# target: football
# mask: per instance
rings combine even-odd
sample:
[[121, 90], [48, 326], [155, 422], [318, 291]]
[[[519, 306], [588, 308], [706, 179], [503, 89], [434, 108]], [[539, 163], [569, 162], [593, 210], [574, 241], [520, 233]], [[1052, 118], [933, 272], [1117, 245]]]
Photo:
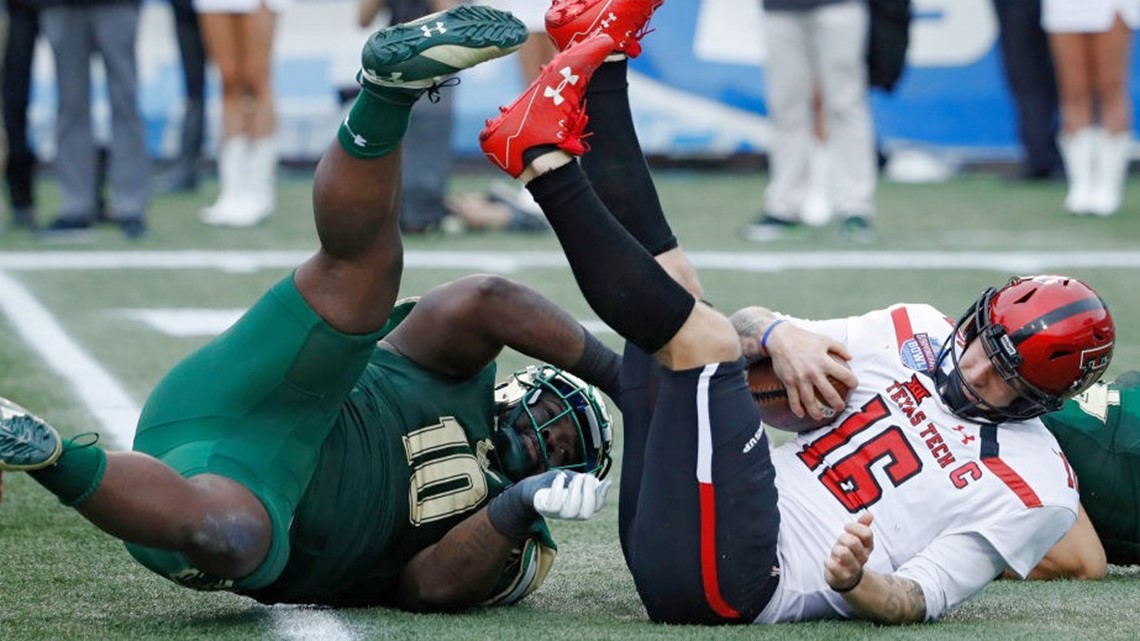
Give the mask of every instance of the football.
[[[799, 418], [791, 411], [785, 386], [776, 375], [770, 358], [753, 363], [747, 370], [747, 383], [760, 411], [763, 423], [777, 429], [797, 433], [816, 429], [830, 424], [837, 414], [829, 407], [825, 407], [824, 418], [817, 420], [808, 415]], [[845, 400], [851, 391], [847, 386], [833, 377], [828, 378]]]

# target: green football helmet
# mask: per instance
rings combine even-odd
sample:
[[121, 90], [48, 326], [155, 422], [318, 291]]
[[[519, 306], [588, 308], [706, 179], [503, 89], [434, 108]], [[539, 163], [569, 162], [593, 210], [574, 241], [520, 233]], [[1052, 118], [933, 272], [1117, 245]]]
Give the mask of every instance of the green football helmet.
[[[584, 454], [583, 460], [556, 468], [594, 474], [599, 478], [604, 478], [611, 466], [612, 427], [606, 404], [598, 390], [577, 377], [550, 365], [531, 365], [516, 372], [495, 387], [495, 400], [498, 419], [493, 439], [495, 454], [501, 471], [514, 482], [533, 472], [527, 453], [523, 435], [516, 427], [524, 413], [535, 433], [543, 470], [550, 469], [548, 452], [542, 431], [564, 417], [569, 417], [577, 431], [578, 441]], [[542, 422], [534, 415], [532, 409], [544, 394], [552, 395], [561, 401], [562, 410]]]

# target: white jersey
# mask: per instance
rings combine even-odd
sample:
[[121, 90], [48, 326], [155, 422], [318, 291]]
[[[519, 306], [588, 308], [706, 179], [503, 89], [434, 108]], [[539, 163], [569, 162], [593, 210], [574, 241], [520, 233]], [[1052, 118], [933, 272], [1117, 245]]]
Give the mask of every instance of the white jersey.
[[873, 515], [874, 548], [866, 568], [911, 579], [922, 587], [930, 620], [977, 592], [1007, 567], [1024, 577], [1075, 522], [1078, 506], [1075, 480], [1054, 438], [1037, 419], [994, 426], [969, 422], [952, 414], [940, 400], [930, 374], [942, 343], [952, 330], [952, 322], [929, 305], [899, 305], [858, 317], [816, 322], [792, 320], [796, 324], [844, 342], [853, 354], [851, 364], [860, 384], [849, 395], [847, 408], [829, 427], [799, 434], [790, 442], [773, 450], [781, 520], [778, 550], [782, 581], [757, 622], [777, 622], [853, 616], [844, 599], [826, 585], [823, 564], [843, 528], [866, 510]]

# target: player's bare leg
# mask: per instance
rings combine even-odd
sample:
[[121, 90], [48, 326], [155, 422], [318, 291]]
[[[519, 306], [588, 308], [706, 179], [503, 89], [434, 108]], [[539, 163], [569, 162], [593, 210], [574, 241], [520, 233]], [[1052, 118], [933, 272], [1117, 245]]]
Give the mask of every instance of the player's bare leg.
[[322, 249], [299, 269], [294, 280], [305, 299], [332, 326], [347, 333], [363, 333], [377, 329], [386, 319], [397, 294], [402, 263], [402, 249], [397, 225], [400, 178], [399, 142], [405, 129], [412, 104], [426, 92], [436, 91], [439, 83], [457, 71], [513, 51], [527, 39], [526, 27], [510, 15], [484, 7], [461, 6], [374, 34], [364, 51], [359, 79], [364, 89], [342, 127], [338, 138], [321, 161], [314, 180], [314, 211]]
[[[364, 93], [317, 169], [314, 186], [314, 211], [322, 249], [297, 270], [296, 286], [317, 313], [342, 333], [362, 334], [377, 330], [389, 315], [399, 283], [402, 259], [397, 220], [400, 174], [399, 147], [411, 105], [425, 92], [434, 91], [439, 81], [462, 69], [510, 52], [526, 39], [526, 28], [509, 14], [482, 7], [462, 6], [412, 22], [385, 29], [372, 36], [362, 57]], [[243, 485], [213, 473], [186, 478], [151, 456], [135, 452], [105, 452], [90, 440], [63, 441], [52, 426], [15, 404], [0, 400], [0, 470], [26, 471], [69, 506], [75, 507], [96, 526], [132, 544], [182, 553], [193, 568], [219, 578], [241, 578], [260, 565], [271, 543], [271, 521], [263, 504]]]
[[[52, 490], [65, 505], [71, 505], [101, 529], [117, 537], [142, 544], [178, 550], [200, 569], [234, 578], [251, 572], [266, 552], [269, 537], [268, 518], [260, 502], [244, 488], [230, 480], [208, 474], [187, 480], [152, 457], [131, 452], [104, 452], [92, 446], [94, 439], [65, 444], [52, 426], [15, 403], [0, 398], [0, 470], [25, 471]], [[68, 462], [56, 465], [66, 456]]]

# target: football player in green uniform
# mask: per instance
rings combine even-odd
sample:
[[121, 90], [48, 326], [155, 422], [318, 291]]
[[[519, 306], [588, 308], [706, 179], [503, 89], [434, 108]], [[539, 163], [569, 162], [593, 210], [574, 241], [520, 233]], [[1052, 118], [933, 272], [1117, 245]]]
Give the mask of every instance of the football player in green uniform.
[[1057, 439], [1078, 477], [1082, 502], [1103, 545], [1108, 563], [1120, 565], [1140, 564], [1140, 439], [1140, 371], [1128, 371], [1111, 381], [1103, 381], [1068, 402], [1062, 410], [1043, 417], [1043, 421]]
[[[398, 222], [401, 142], [413, 102], [458, 70], [511, 52], [527, 38], [527, 29], [509, 13], [463, 5], [373, 34], [365, 46], [359, 79], [364, 89], [315, 171], [313, 203], [320, 250], [267, 292], [234, 326], [177, 365], [156, 385], [142, 412], [132, 452], [106, 452], [80, 437], [64, 442], [51, 426], [15, 403], [0, 401], [0, 470], [24, 471], [103, 530], [125, 541], [131, 554], [149, 569], [189, 587], [228, 590], [269, 602], [391, 606], [426, 611], [515, 601], [535, 589], [548, 571], [554, 547], [541, 517], [585, 519], [604, 503], [611, 434], [602, 396], [570, 371], [615, 395], [620, 359], [553, 303], [527, 287], [496, 276], [471, 276], [435, 288], [415, 303], [395, 303], [403, 264]], [[496, 389], [494, 359], [505, 345], [550, 364], [518, 372]]]
[[1131, 565], [1140, 563], [1140, 419], [1140, 371], [1127, 371], [1112, 381], [1102, 381], [1067, 402], [1061, 410], [1042, 416], [1043, 422], [1056, 438], [1079, 481], [1079, 491], [1083, 510], [1074, 528], [1048, 554], [1030, 577], [1042, 579], [1063, 578], [1099, 579], [1106, 574], [1106, 564]]

